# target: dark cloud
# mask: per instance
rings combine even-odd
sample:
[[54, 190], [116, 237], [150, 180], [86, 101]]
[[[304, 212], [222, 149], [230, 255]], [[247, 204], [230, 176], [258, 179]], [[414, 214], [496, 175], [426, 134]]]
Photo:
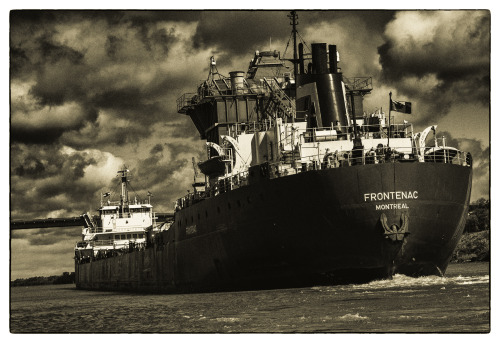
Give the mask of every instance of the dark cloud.
[[29, 25], [47, 25], [56, 22], [74, 22], [88, 19], [99, 20], [104, 19], [111, 25], [119, 25], [123, 23], [129, 23], [134, 26], [150, 25], [152, 23], [168, 21], [175, 21], [190, 22], [198, 20], [202, 12], [198, 11], [178, 11], [172, 10], [168, 11], [134, 10], [126, 10], [122, 11], [116, 10], [14, 10], [10, 12], [10, 22], [12, 26]]
[[398, 94], [403, 95], [419, 103], [421, 121], [427, 120], [429, 116], [436, 118], [445, 115], [454, 103], [475, 102], [484, 106], [488, 106], [490, 94], [490, 11], [404, 11], [397, 14], [392, 22], [388, 24], [385, 33], [386, 42], [378, 48], [382, 69], [382, 81], [398, 89]]
[[170, 21], [191, 22], [198, 21], [204, 11], [191, 10], [185, 11], [168, 10], [170, 11], [122, 11], [121, 14], [123, 15], [122, 20], [125, 21], [130, 21], [134, 26], [147, 25], [156, 22]]
[[[46, 246], [53, 245], [58, 242], [76, 237], [80, 234], [81, 230], [79, 227], [62, 227], [58, 228], [51, 228], [28, 230], [19, 230], [11, 231], [11, 239], [27, 239], [30, 245], [35, 245], [33, 246], [41, 245]], [[72, 249], [68, 246], [68, 250]]]
[[483, 148], [480, 140], [472, 138], [454, 138], [452, 134], [448, 131], [438, 132], [439, 137], [445, 136], [447, 146], [457, 147], [460, 150], [471, 153], [473, 161], [473, 173], [472, 190], [473, 196], [471, 200], [473, 201], [480, 196], [489, 198], [490, 174], [490, 157], [491, 151], [490, 146]]
[[141, 101], [144, 97], [138, 88], [131, 86], [133, 87], [118, 89], [111, 89], [95, 95], [93, 102], [99, 107], [104, 109], [108, 108], [123, 109], [133, 108], [135, 109], [140, 108], [142, 104]]
[[151, 121], [147, 119], [149, 117], [144, 117], [143, 123], [147, 125], [141, 125], [141, 118], [137, 118], [137, 123], [136, 125], [116, 126], [99, 125], [99, 123], [94, 123], [90, 126], [78, 131], [67, 131], [62, 134], [59, 142], [77, 149], [92, 148], [115, 146], [119, 147], [128, 144], [135, 144], [141, 139], [151, 134], [152, 128], [147, 124]]
[[114, 35], [108, 35], [105, 47], [107, 56], [111, 59], [114, 60], [118, 50], [119, 50], [121, 45], [123, 44], [123, 40], [120, 38]]
[[97, 191], [101, 185], [93, 182], [84, 181], [85, 171], [88, 166], [97, 166], [98, 162], [95, 157], [84, 151], [77, 151], [67, 152], [59, 146], [42, 146], [38, 148], [36, 153], [28, 146], [16, 144], [10, 150], [14, 153], [11, 157], [11, 206], [15, 211], [15, 216], [24, 216], [18, 219], [41, 218], [46, 217], [50, 212], [58, 211], [64, 214], [72, 213], [76, 216], [86, 209]]
[[166, 56], [169, 50], [169, 45], [175, 42], [177, 39], [175, 36], [175, 31], [172, 27], [167, 33], [167, 30], [163, 28], [159, 29], [155, 29], [150, 34], [150, 28], [143, 26], [141, 26], [137, 33], [144, 45], [144, 48], [148, 51], [152, 51], [156, 47]]
[[[378, 33], [382, 33], [387, 23], [394, 18], [395, 11], [391, 10], [337, 10], [333, 11], [329, 10], [319, 11], [297, 11], [299, 26], [299, 30], [301, 24], [310, 24], [320, 22], [330, 22], [345, 19], [357, 18], [364, 22], [369, 23], [370, 29]], [[353, 39], [361, 39], [364, 37], [353, 37]], [[338, 33], [332, 32], [333, 37]]]
[[[165, 118], [165, 94], [185, 82], [185, 77], [174, 76], [162, 70], [160, 63], [168, 59], [168, 53], [172, 45], [178, 41], [177, 32], [172, 26], [165, 28], [163, 20], [175, 22], [193, 20], [198, 14], [189, 12], [95, 11], [15, 11], [11, 16], [11, 83], [15, 85], [28, 81], [30, 85], [29, 96], [33, 99], [29, 106], [25, 99], [19, 100], [15, 98], [12, 105], [11, 138], [14, 142], [49, 144], [56, 142], [63, 136], [65, 144], [75, 143], [74, 147], [80, 148], [86, 144], [93, 146], [104, 143], [122, 144], [139, 139], [150, 133], [149, 127]], [[97, 121], [99, 115], [104, 109], [107, 116], [114, 116], [117, 123], [122, 119], [130, 120], [130, 131], [124, 128], [99, 125]], [[65, 27], [73, 27], [75, 41], [60, 39], [66, 34]], [[130, 70], [131, 63], [141, 68], [136, 71]], [[106, 132], [89, 132], [88, 127]], [[102, 23], [88, 27], [89, 21]], [[171, 109], [175, 109], [175, 98], [171, 103]], [[95, 36], [95, 40], [89, 39], [89, 35]], [[106, 124], [114, 122], [110, 118]], [[39, 113], [33, 114], [35, 108]], [[97, 137], [98, 141], [90, 141]], [[175, 111], [168, 110], [167, 114]]]
[[35, 149], [29, 146], [18, 144], [12, 144], [10, 150], [11, 158], [10, 156], [11, 173], [25, 178], [34, 179], [38, 179], [53, 176], [58, 174], [63, 166], [65, 157], [59, 153], [61, 146], [57, 145], [46, 145], [38, 147]]
[[253, 53], [256, 49], [260, 49], [264, 46], [268, 46], [270, 38], [275, 39], [284, 39], [289, 36], [291, 30], [286, 17], [288, 12], [278, 11], [211, 11], [207, 12], [202, 12], [196, 32], [193, 38], [193, 46], [197, 49], [208, 47], [212, 47], [223, 51], [230, 56], [239, 56], [243, 54], [248, 55]]
[[30, 155], [25, 159], [23, 164], [19, 165], [14, 168], [14, 174], [23, 177], [28, 176], [26, 177], [37, 178], [41, 176], [45, 170], [45, 168], [43, 164], [36, 156]]

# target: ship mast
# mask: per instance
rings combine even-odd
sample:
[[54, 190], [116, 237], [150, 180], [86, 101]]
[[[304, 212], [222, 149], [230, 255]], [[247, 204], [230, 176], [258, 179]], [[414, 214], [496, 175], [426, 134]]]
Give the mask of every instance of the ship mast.
[[128, 198], [127, 183], [128, 182], [127, 178], [127, 174], [129, 170], [125, 168], [117, 173], [121, 173], [121, 189], [120, 200], [120, 204], [123, 211], [123, 206], [124, 204], [128, 204], [129, 200]]
[[297, 55], [297, 41], [296, 43], [297, 35], [297, 31], [296, 27], [298, 24], [298, 16], [295, 11], [291, 11], [289, 16], [288, 17], [291, 21], [290, 25], [292, 25], [293, 45], [293, 62], [292, 60], [294, 67], [294, 78], [297, 78], [298, 72], [298, 67], [299, 61]]

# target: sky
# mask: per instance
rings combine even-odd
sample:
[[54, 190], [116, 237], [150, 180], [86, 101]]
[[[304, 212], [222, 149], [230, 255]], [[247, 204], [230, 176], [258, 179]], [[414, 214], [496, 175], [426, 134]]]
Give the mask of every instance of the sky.
[[[210, 57], [214, 55], [220, 73], [225, 75], [234, 70], [246, 70], [255, 50], [277, 49], [283, 53], [290, 37], [288, 11], [88, 11], [11, 11], [9, 21], [10, 85], [9, 166], [11, 219], [26, 219], [76, 216], [98, 209], [101, 192], [119, 193], [117, 173], [125, 164], [131, 173], [132, 195], [143, 201], [148, 191], [153, 193], [152, 201], [157, 212], [172, 212], [174, 200], [185, 194], [193, 181], [192, 156], [198, 161], [205, 157], [204, 143], [188, 117], [177, 113], [176, 99], [184, 93], [195, 91], [198, 84], [207, 78]], [[490, 12], [469, 10], [455, 11], [345, 11], [299, 11], [299, 33], [307, 45], [317, 42], [336, 44], [340, 54], [339, 66], [346, 77], [372, 76], [374, 89], [365, 99], [365, 110], [387, 109], [390, 91], [393, 99], [412, 102], [412, 114], [396, 114], [396, 120], [410, 120], [416, 132], [436, 123], [438, 136], [446, 136], [448, 144], [472, 153], [474, 161], [472, 199], [489, 198], [490, 136]], [[54, 275], [73, 270], [73, 246], [81, 237], [80, 227], [10, 231], [10, 279]], [[286, 56], [293, 56], [289, 47]]]

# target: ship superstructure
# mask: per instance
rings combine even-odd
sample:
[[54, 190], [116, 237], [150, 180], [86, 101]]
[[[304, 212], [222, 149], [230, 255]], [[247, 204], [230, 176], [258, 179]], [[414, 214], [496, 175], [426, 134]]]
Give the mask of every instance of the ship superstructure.
[[[292, 12], [290, 17], [294, 35], [293, 59], [284, 58], [279, 51], [256, 51], [246, 72], [234, 70], [227, 78], [218, 72], [216, 58], [210, 58], [208, 78], [194, 92], [182, 95], [177, 102], [177, 111], [190, 117], [205, 143], [207, 158], [197, 163], [205, 180], [194, 179], [192, 192], [176, 200], [173, 222], [147, 236], [145, 249], [87, 264], [75, 263], [77, 286], [81, 288], [163, 292], [248, 289], [344, 282], [358, 282], [390, 277], [397, 272], [409, 275], [440, 275], [444, 273], [464, 227], [471, 190], [472, 156], [449, 145], [436, 132], [436, 124], [416, 133], [409, 122], [395, 123], [390, 111], [410, 111], [410, 105], [391, 100], [387, 114], [380, 109], [369, 112], [363, 106], [363, 98], [373, 90], [371, 77], [345, 77], [338, 66], [341, 61], [336, 46], [319, 43], [296, 45], [296, 13]], [[432, 131], [431, 145], [426, 143]]]
[[146, 245], [146, 236], [148, 231], [152, 231], [155, 225], [155, 219], [152, 206], [149, 200], [141, 203], [135, 197], [134, 201], [130, 201], [127, 187], [129, 182], [128, 177], [129, 170], [125, 168], [117, 172], [120, 174], [120, 197], [119, 201], [112, 201], [108, 200], [111, 195], [110, 191], [101, 195], [101, 205], [96, 216], [92, 216], [86, 213], [82, 216], [85, 221], [85, 226], [82, 230], [82, 240], [76, 243], [75, 250], [75, 258], [77, 262], [82, 263], [97, 258], [102, 258], [112, 256], [122, 252], [134, 249], [144, 249]]

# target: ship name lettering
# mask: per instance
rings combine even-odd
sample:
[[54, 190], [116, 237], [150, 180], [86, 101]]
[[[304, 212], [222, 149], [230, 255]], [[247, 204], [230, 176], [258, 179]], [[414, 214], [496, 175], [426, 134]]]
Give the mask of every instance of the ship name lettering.
[[364, 201], [367, 202], [375, 201], [392, 200], [418, 199], [418, 191], [392, 191], [390, 192], [368, 193], [364, 193]]
[[410, 207], [405, 203], [395, 203], [393, 204], [382, 204], [376, 205], [376, 210], [383, 210], [400, 209], [407, 209]]

